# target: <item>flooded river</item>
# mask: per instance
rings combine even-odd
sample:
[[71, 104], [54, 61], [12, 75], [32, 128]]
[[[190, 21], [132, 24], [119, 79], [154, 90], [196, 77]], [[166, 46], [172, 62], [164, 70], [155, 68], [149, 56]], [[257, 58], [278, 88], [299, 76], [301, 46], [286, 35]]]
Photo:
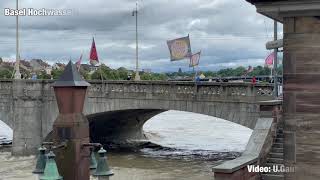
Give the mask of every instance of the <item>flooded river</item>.
[[[109, 152], [108, 157], [109, 163], [115, 174], [110, 180], [193, 180], [213, 180], [213, 175], [211, 169], [216, 163], [228, 159], [232, 159], [239, 155], [244, 149], [252, 132], [250, 129], [213, 117], [185, 112], [175, 111], [167, 111], [151, 119], [145, 124], [144, 129], [151, 142], [158, 144], [166, 148], [145, 148], [135, 152]], [[0, 154], [0, 180], [30, 180], [37, 179], [37, 176], [32, 175], [31, 173], [35, 165], [35, 156], [23, 157], [11, 157], [7, 151]]]

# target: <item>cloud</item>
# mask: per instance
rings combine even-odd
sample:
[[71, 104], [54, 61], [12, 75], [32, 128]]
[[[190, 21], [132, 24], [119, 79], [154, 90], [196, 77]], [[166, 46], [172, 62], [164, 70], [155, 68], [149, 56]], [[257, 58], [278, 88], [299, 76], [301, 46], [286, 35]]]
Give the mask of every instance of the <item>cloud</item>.
[[[184, 36], [190, 34], [192, 48], [193, 52], [203, 51], [199, 68], [205, 70], [213, 70], [241, 65], [256, 65], [261, 64], [268, 51], [265, 50], [265, 41], [272, 39], [272, 21], [256, 13], [255, 7], [245, 1], [223, 0], [190, 0], [186, 1], [180, 0], [149, 0], [147, 1], [139, 1], [138, 26], [140, 67], [151, 69], [155, 71], [177, 71], [178, 67], [188, 70], [188, 60], [177, 62], [170, 62], [166, 40]], [[71, 58], [75, 61], [83, 52], [84, 60], [88, 60], [92, 37], [95, 37], [98, 52], [101, 60], [112, 68], [124, 67], [133, 69], [135, 65], [135, 18], [131, 15], [135, 7], [135, 0], [120, 0], [116, 1], [106, 0], [57, 0], [53, 1], [33, 0], [20, 0], [20, 8], [72, 9], [72, 16], [36, 17], [20, 17], [20, 28], [21, 45], [20, 54], [23, 59], [39, 58], [47, 60], [52, 63], [58, 61], [63, 62]], [[0, 56], [13, 58], [15, 53], [15, 17], [3, 16], [3, 8], [15, 8], [15, 1], [4, 0], [0, 2]]]

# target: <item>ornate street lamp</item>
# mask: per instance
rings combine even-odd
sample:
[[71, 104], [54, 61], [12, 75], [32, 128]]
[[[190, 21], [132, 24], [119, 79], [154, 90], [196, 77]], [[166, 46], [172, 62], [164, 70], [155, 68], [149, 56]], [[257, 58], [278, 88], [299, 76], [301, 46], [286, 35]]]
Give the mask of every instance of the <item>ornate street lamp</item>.
[[[44, 174], [39, 178], [45, 180], [57, 180], [63, 178], [65, 180], [90, 180], [90, 169], [94, 169], [97, 168], [94, 175], [103, 178], [113, 175], [106, 161], [105, 152], [100, 143], [89, 143], [89, 124], [86, 116], [82, 113], [87, 89], [90, 84], [82, 79], [75, 65], [70, 61], [66, 67], [65, 70], [59, 79], [52, 85], [54, 89], [59, 111], [59, 114], [53, 125], [53, 142], [43, 142], [41, 146], [49, 146], [50, 151], [45, 165]], [[35, 173], [42, 173], [43, 169], [45, 149], [43, 148], [39, 148], [40, 153], [36, 168]], [[99, 159], [97, 165], [93, 152], [90, 157], [90, 147], [101, 147]], [[54, 155], [52, 151], [54, 151], [56, 155]], [[62, 176], [59, 175], [60, 172]], [[57, 167], [55, 164], [56, 161]]]
[[59, 171], [65, 180], [88, 180], [90, 176], [89, 168], [90, 148], [82, 144], [89, 144], [89, 125], [86, 116], [82, 113], [87, 89], [90, 84], [82, 79], [75, 65], [70, 61], [65, 68], [63, 73], [58, 80], [53, 83], [54, 90], [59, 110], [59, 114], [53, 125], [53, 143], [56, 144], [66, 143], [66, 147], [57, 149], [55, 151], [57, 164]]

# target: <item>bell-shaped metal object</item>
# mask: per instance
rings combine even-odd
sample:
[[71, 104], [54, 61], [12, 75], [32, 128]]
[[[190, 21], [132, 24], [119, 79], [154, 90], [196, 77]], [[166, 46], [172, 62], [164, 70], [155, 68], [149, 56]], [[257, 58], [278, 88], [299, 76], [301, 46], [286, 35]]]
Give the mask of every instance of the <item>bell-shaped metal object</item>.
[[107, 151], [103, 149], [103, 147], [101, 147], [101, 148], [98, 152], [99, 156], [96, 170], [93, 174], [93, 176], [112, 176], [114, 174], [109, 167], [107, 161], [106, 152]]
[[96, 169], [97, 167], [97, 163], [95, 155], [94, 150], [91, 151], [90, 165], [90, 169]]
[[45, 168], [44, 173], [40, 178], [40, 180], [62, 180], [63, 178], [59, 174], [56, 163], [54, 159], [55, 158], [55, 154], [51, 151], [50, 151], [47, 156], [47, 159]]
[[39, 154], [38, 156], [35, 170], [32, 172], [35, 174], [40, 174], [44, 173], [44, 171], [46, 164], [46, 157], [45, 153], [46, 149], [45, 147], [41, 147], [37, 150], [39, 150]]

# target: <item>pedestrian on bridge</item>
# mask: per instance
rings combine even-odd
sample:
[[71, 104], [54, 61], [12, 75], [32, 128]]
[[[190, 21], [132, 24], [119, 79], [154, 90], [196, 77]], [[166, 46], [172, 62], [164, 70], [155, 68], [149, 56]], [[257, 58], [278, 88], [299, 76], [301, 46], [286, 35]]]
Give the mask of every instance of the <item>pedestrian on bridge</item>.
[[256, 77], [254, 75], [252, 78], [251, 84], [252, 82], [252, 85], [255, 85], [256, 83]]

